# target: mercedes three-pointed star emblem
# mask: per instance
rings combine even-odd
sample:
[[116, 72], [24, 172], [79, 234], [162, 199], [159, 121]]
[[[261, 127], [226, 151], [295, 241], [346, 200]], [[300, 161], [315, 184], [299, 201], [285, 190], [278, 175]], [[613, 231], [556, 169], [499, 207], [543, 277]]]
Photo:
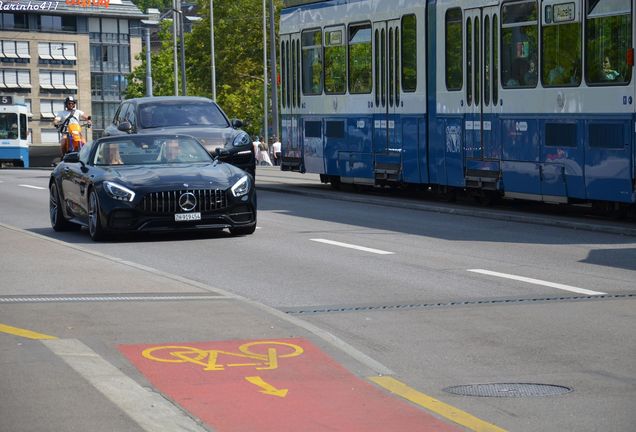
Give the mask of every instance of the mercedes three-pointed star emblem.
[[190, 192], [185, 192], [179, 197], [179, 201], [178, 201], [180, 208], [184, 211], [188, 212], [194, 210], [196, 206], [197, 202], [197, 200], [194, 194]]

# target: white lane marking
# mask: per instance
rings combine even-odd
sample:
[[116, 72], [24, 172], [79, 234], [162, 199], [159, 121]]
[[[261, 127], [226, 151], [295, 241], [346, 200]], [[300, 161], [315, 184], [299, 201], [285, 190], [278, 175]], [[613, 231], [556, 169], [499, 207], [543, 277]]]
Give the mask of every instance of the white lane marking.
[[30, 185], [24, 184], [19, 184], [18, 186], [26, 188], [28, 188], [40, 190], [46, 190], [46, 188], [37, 186]]
[[325, 239], [309, 239], [312, 241], [332, 245], [347, 248], [368, 252], [383, 255], [387, 255], [394, 254], [394, 252], [390, 252], [377, 249], [370, 248], [344, 243], [339, 242]]
[[519, 276], [480, 269], [468, 269], [468, 271], [481, 274], [498, 277], [515, 280], [532, 284], [540, 285], [577, 293], [587, 295], [604, 295], [608, 293], [594, 291], [567, 285], [556, 283], [520, 276]]
[[138, 384], [81, 342], [74, 339], [56, 339], [40, 341], [88, 381], [110, 400], [127, 414], [147, 432], [165, 432], [182, 431], [205, 432], [204, 428], [200, 426], [192, 419], [157, 393], [149, 391]]

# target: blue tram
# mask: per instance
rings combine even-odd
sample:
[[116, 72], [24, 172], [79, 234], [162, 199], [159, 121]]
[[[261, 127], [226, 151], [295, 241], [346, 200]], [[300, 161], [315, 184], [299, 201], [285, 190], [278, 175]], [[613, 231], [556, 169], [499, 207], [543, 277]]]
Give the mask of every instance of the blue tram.
[[612, 206], [636, 203], [636, 92], [633, 77], [636, 10], [631, 0], [328, 0], [324, 1], [286, 0], [280, 19], [280, 52], [283, 170], [319, 173], [323, 182], [377, 185], [417, 184], [443, 191], [459, 189], [514, 198], [560, 203], [589, 202]]

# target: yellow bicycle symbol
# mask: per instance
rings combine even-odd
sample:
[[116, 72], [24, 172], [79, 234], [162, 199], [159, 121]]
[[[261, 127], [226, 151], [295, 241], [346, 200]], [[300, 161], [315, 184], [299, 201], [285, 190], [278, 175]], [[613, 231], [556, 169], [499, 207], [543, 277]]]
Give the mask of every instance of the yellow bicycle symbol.
[[[290, 343], [275, 341], [257, 341], [240, 345], [237, 352], [231, 352], [213, 349], [209, 350], [185, 346], [163, 346], [148, 348], [142, 352], [143, 357], [153, 361], [168, 363], [192, 363], [204, 367], [204, 371], [216, 371], [225, 370], [225, 367], [254, 367], [258, 370], [272, 370], [278, 368], [278, 359], [300, 356], [304, 351], [302, 347]], [[242, 363], [219, 363], [219, 355], [253, 360], [252, 362]]]

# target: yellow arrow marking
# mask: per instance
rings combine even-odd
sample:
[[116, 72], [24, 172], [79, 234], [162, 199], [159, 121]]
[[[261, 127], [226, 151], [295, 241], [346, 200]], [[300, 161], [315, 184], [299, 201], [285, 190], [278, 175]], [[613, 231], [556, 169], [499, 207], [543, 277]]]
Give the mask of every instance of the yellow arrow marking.
[[247, 381], [263, 389], [259, 392], [269, 395], [284, 398], [287, 394], [289, 389], [278, 389], [272, 385], [264, 381], [261, 377], [257, 376], [250, 377], [244, 377]]
[[0, 324], [0, 332], [14, 335], [26, 338], [38, 340], [51, 339], [57, 339], [56, 337], [40, 333], [35, 332], [25, 329], [10, 326], [2, 324]]

